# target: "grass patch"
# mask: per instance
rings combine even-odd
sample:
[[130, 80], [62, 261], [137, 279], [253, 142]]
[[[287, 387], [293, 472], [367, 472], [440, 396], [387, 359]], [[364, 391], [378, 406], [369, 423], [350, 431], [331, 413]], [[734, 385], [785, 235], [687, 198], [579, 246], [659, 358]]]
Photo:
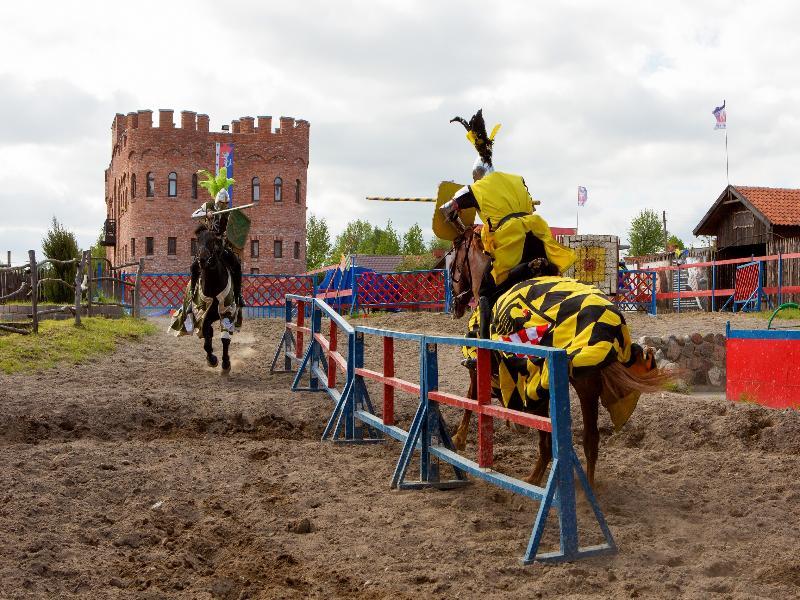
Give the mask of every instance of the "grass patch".
[[691, 385], [684, 381], [680, 379], [670, 382], [665, 386], [665, 390], [670, 392], [679, 394], [690, 395], [692, 391]]
[[[786, 308], [779, 311], [775, 316], [775, 320], [800, 320], [800, 309], [794, 308]], [[766, 312], [762, 311], [762, 315], [768, 320], [774, 311], [768, 311]]]
[[131, 318], [109, 319], [99, 317], [82, 318], [82, 325], [77, 328], [72, 320], [55, 321], [47, 320], [39, 323], [39, 334], [24, 335], [8, 334], [0, 337], [0, 371], [9, 374], [19, 372], [32, 372], [51, 368], [58, 364], [77, 364], [87, 360], [113, 351], [118, 339], [139, 339], [156, 331], [157, 326], [144, 320]]

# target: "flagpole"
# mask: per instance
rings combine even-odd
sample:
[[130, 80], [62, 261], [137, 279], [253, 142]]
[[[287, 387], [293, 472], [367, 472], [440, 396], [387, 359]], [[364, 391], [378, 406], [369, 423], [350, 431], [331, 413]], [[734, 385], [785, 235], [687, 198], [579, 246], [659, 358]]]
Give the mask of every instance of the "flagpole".
[[726, 165], [726, 175], [727, 185], [730, 185], [729, 176], [729, 170], [728, 147], [728, 143], [727, 128], [726, 126], [725, 133], [725, 143]]
[[575, 232], [577, 236], [578, 234], [579, 212], [580, 205], [581, 204], [577, 204], [576, 209], [576, 228]]

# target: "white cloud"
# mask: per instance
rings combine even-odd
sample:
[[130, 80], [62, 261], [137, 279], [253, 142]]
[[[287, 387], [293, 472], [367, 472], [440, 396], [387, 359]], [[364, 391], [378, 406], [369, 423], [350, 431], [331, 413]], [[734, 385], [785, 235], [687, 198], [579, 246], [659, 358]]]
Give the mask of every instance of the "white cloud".
[[800, 120], [792, 109], [800, 98], [796, 64], [800, 43], [794, 27], [800, 11], [792, 2], [649, 3], [401, 2], [380, 1], [279, 3], [267, 2], [140, 2], [133, 5], [98, 1], [77, 4], [60, 2], [8, 3], [0, 7], [2, 21], [11, 24], [0, 41], [0, 53], [9, 58], [0, 67], [0, 160], [13, 174], [0, 189], [0, 251], [11, 248], [19, 259], [39, 242], [53, 215], [78, 232], [82, 245], [92, 242], [104, 216], [103, 172], [110, 158], [109, 129], [114, 113], [147, 108], [191, 109], [210, 114], [213, 128], [245, 114], [291, 115], [311, 121], [309, 211], [326, 218], [335, 233], [350, 219], [367, 218], [380, 225], [390, 218], [402, 230], [417, 222], [428, 228], [430, 205], [367, 204], [366, 195], [433, 195], [440, 179], [467, 180], [473, 155], [461, 128], [447, 121], [483, 106], [487, 121], [503, 123], [495, 151], [499, 168], [523, 174], [551, 225], [573, 225], [577, 185], [589, 187], [589, 202], [581, 213], [581, 231], [626, 235], [627, 223], [643, 207], [667, 211], [670, 229], [685, 239], [725, 184], [723, 133], [713, 131], [712, 109], [725, 98], [728, 102], [731, 182], [752, 185], [800, 186], [796, 172]]

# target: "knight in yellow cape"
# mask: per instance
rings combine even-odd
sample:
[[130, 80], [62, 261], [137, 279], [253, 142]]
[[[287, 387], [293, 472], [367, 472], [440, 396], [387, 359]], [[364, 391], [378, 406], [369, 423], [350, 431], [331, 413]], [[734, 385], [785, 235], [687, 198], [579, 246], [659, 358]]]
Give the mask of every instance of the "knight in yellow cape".
[[487, 295], [491, 295], [491, 287], [502, 284], [515, 266], [544, 255], [559, 272], [565, 272], [576, 260], [575, 253], [559, 243], [552, 237], [549, 226], [543, 218], [535, 214], [532, 198], [522, 176], [495, 171], [492, 162], [492, 151], [494, 139], [500, 127], [496, 125], [488, 136], [481, 109], [468, 122], [459, 116], [450, 121], [462, 123], [467, 131], [467, 138], [479, 154], [473, 166], [473, 184], [459, 189], [450, 201], [440, 207], [447, 220], [463, 230], [460, 220], [460, 211], [475, 208], [484, 224], [481, 233], [484, 250], [493, 258], [490, 269], [491, 279], [485, 275]]

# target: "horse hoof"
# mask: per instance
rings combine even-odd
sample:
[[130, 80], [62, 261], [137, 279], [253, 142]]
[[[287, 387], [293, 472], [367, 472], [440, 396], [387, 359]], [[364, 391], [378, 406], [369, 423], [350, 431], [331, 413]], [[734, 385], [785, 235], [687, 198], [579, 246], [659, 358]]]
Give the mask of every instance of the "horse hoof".
[[212, 354], [207, 356], [207, 364], [212, 368], [217, 366], [219, 362], [218, 358], [214, 355]]
[[222, 371], [226, 372], [230, 372], [231, 364], [230, 360], [227, 360], [223, 359], [222, 366]]

